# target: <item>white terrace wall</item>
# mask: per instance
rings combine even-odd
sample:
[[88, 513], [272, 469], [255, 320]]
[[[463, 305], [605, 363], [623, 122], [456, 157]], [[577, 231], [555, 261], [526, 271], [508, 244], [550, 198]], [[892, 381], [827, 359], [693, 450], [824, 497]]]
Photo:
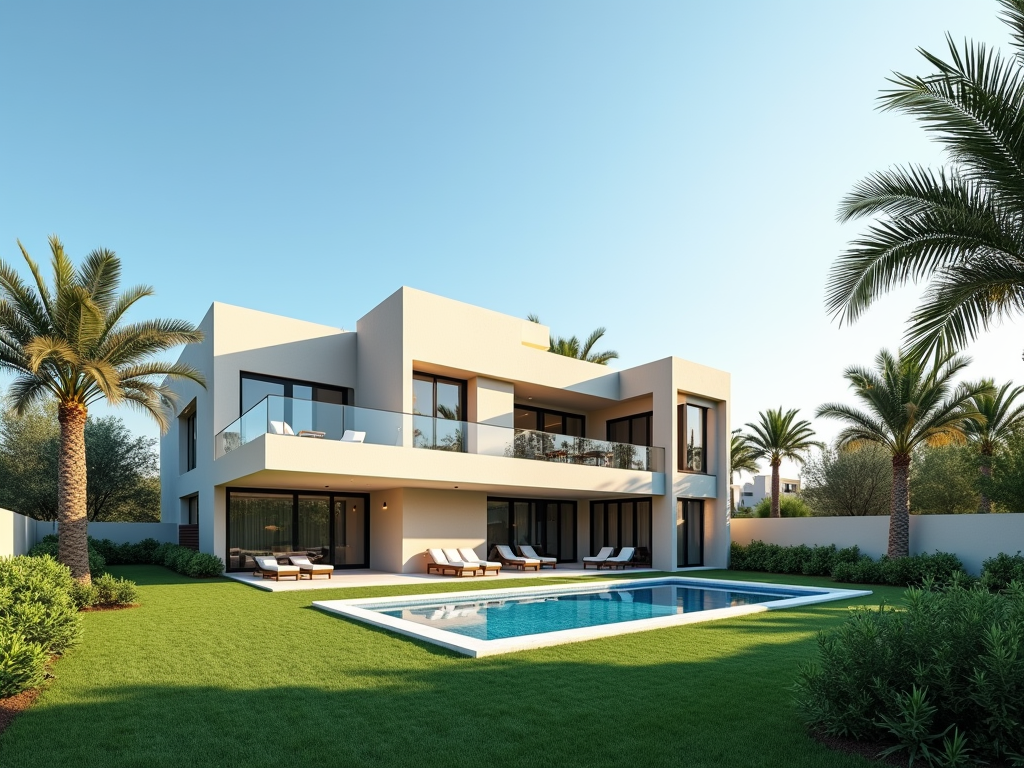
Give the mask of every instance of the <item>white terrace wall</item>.
[[[45, 535], [57, 533], [57, 523], [50, 521], [39, 521], [8, 510], [0, 509], [0, 556], [23, 555]], [[153, 538], [161, 542], [178, 543], [178, 528], [177, 524], [161, 523], [102, 522], [90, 522], [88, 526], [88, 535], [98, 539], [109, 539], [115, 543], [137, 543], [146, 538]]]
[[[1013, 554], [1024, 549], [1024, 514], [1002, 514], [970, 515], [912, 515], [910, 519], [910, 546], [912, 554], [939, 552], [955, 552], [970, 573], [979, 574], [983, 560], [1002, 552]], [[809, 546], [834, 544], [839, 548], [857, 545], [863, 553], [877, 559], [887, 551], [889, 516], [870, 516], [866, 517], [824, 517], [771, 519], [767, 518], [740, 518], [731, 520], [731, 541], [744, 545], [756, 540], [787, 546], [805, 544]]]

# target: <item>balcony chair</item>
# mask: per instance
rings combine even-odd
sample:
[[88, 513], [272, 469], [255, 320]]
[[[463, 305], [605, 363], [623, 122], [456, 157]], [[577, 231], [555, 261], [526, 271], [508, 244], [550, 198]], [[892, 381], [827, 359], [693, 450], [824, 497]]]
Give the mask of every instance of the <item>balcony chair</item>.
[[441, 549], [432, 548], [427, 550], [427, 554], [431, 561], [427, 566], [427, 573], [437, 573], [444, 576], [449, 571], [455, 575], [462, 576], [468, 573], [474, 576], [485, 572], [479, 562], [468, 562], [461, 560], [450, 561]]
[[515, 555], [508, 545], [495, 545], [494, 549], [497, 553], [497, 559], [500, 563], [523, 570], [531, 568], [540, 571], [541, 564], [539, 560]]
[[294, 436], [295, 433], [289, 423], [284, 421], [277, 421], [271, 420], [269, 423], [269, 433], [274, 434], [289, 435]]
[[253, 575], [262, 575], [263, 578], [273, 578], [278, 581], [283, 577], [290, 577], [299, 580], [300, 570], [298, 567], [293, 565], [280, 565], [274, 556], [253, 556], [256, 569]]
[[364, 443], [366, 433], [365, 431], [345, 430], [345, 431], [340, 441], [350, 443]]
[[450, 562], [454, 560], [469, 563], [475, 563], [483, 569], [483, 576], [490, 572], [497, 576], [500, 572], [501, 564], [497, 562], [492, 562], [480, 559], [472, 549], [468, 548], [462, 548], [454, 549], [444, 548], [443, 552]]
[[539, 561], [542, 567], [549, 567], [553, 569], [557, 569], [557, 559], [555, 558], [538, 555], [532, 545], [519, 545], [518, 549], [523, 557], [530, 559], [534, 559]]
[[632, 561], [635, 551], [635, 547], [623, 547], [617, 555], [607, 558], [602, 562], [598, 564], [598, 569], [603, 568], [624, 568], [628, 566], [632, 566]]
[[593, 556], [587, 556], [582, 558], [585, 570], [588, 565], [594, 565], [599, 568], [601, 563], [605, 562], [614, 553], [614, 547], [607, 546], [601, 549], [597, 555]]
[[290, 564], [298, 567], [300, 572], [299, 577], [300, 581], [305, 574], [311, 581], [314, 575], [327, 575], [330, 580], [333, 575], [334, 569], [333, 565], [327, 564], [316, 564], [310, 561], [308, 556], [289, 556]]

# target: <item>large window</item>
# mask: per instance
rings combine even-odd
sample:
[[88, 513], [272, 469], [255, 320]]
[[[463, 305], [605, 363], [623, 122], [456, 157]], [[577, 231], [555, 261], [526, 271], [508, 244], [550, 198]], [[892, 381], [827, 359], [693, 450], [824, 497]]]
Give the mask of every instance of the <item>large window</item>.
[[193, 495], [187, 499], [188, 521], [188, 525], [198, 525], [199, 519], [199, 499], [198, 495]]
[[643, 446], [652, 446], [652, 423], [653, 411], [607, 421], [607, 440], [615, 442]]
[[609, 546], [617, 548], [628, 546], [638, 548], [637, 559], [649, 561], [651, 552], [652, 508], [651, 499], [630, 499], [596, 502], [591, 502], [591, 554], [595, 556], [601, 548]]
[[185, 435], [185, 451], [186, 459], [185, 470], [186, 472], [196, 468], [197, 462], [197, 412], [194, 404], [191, 411], [184, 419]]
[[516, 429], [531, 430], [582, 438], [585, 434], [585, 417], [581, 415], [530, 406], [516, 404], [514, 410], [514, 425]]
[[369, 567], [369, 498], [363, 494], [342, 494], [282, 491], [259, 489], [229, 489], [227, 509], [228, 570], [244, 570], [254, 567], [253, 556], [272, 555], [283, 561], [291, 555], [305, 555], [314, 562], [332, 564], [337, 568]]
[[526, 544], [532, 545], [538, 554], [557, 558], [559, 562], [575, 562], [576, 556], [577, 507], [575, 502], [544, 500], [488, 498], [487, 552], [490, 553], [496, 544], [515, 546]]
[[677, 499], [677, 567], [694, 567], [703, 565], [704, 531], [704, 504], [703, 500]]
[[272, 395], [308, 401], [330, 403], [341, 405], [349, 404], [348, 390], [346, 388], [247, 372], [241, 372], [240, 408], [243, 414], [266, 397]]
[[688, 404], [679, 404], [678, 409], [678, 455], [678, 471], [688, 472], [707, 473], [707, 408]]
[[461, 452], [465, 450], [465, 382], [444, 377], [414, 372], [413, 381], [414, 447]]

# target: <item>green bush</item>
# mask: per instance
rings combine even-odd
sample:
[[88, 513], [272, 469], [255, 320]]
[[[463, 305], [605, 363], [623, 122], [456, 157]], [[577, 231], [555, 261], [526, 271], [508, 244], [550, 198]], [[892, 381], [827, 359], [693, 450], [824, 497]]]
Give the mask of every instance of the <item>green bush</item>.
[[795, 574], [829, 576], [837, 563], [844, 562], [856, 562], [860, 555], [857, 546], [840, 550], [833, 545], [809, 547], [805, 545], [793, 547], [784, 547], [759, 541], [754, 541], [745, 546], [734, 543], [731, 546], [730, 568], [734, 570], [747, 570]]
[[78, 641], [80, 630], [78, 607], [73, 597], [75, 583], [68, 568], [48, 556], [30, 557], [29, 556], [0, 558], [0, 629], [21, 635], [25, 641], [40, 645], [48, 654], [60, 654]]
[[138, 591], [135, 583], [127, 579], [115, 577], [109, 574], [104, 574], [93, 580], [92, 587], [93, 594], [92, 605], [103, 606], [125, 606], [135, 604], [138, 599]]
[[181, 574], [197, 578], [221, 575], [224, 569], [223, 561], [214, 555], [198, 552], [189, 548], [174, 544], [166, 543], [156, 548], [153, 555], [153, 562], [167, 567]]
[[840, 627], [818, 635], [818, 661], [804, 666], [795, 687], [798, 704], [809, 726], [831, 735], [876, 743], [897, 741], [895, 750], [922, 757], [927, 764], [944, 764], [952, 753], [973, 755], [976, 760], [1012, 764], [1024, 751], [1024, 637], [1024, 588], [1016, 584], [999, 594], [978, 587], [964, 588], [954, 576], [954, 585], [941, 589], [910, 588], [905, 594], [901, 611], [882, 606], [880, 610], [859, 609]]
[[48, 654], [45, 648], [40, 644], [26, 640], [22, 634], [7, 627], [0, 626], [0, 699], [15, 695], [27, 689], [38, 687], [44, 681]]
[[[56, 560], [58, 557], [58, 537], [53, 534], [48, 534], [41, 539], [38, 543], [29, 550], [28, 555], [32, 557], [47, 555]], [[90, 539], [88, 553], [90, 573], [100, 573], [104, 571], [106, 566], [106, 561], [100, 553], [94, 548], [92, 539]]]
[[150, 564], [154, 562], [154, 554], [161, 545], [156, 539], [148, 538], [136, 543], [125, 543], [117, 544], [108, 539], [96, 539], [89, 537], [90, 546], [100, 554], [108, 565], [121, 565]]
[[833, 568], [831, 578], [836, 582], [867, 584], [879, 584], [884, 583], [880, 566], [873, 559], [866, 555], [860, 555], [857, 560], [837, 563]]
[[1005, 589], [1014, 581], [1024, 584], [1024, 558], [1019, 550], [1016, 555], [1009, 555], [1001, 553], [992, 558], [987, 559], [983, 562], [981, 584], [991, 591], [997, 591]]
[[196, 552], [189, 561], [186, 567], [186, 574], [191, 577], [197, 578], [219, 576], [223, 572], [224, 568], [222, 560], [214, 555], [206, 553]]
[[[798, 496], [784, 494], [779, 497], [781, 517], [787, 518], [792, 517], [810, 517], [812, 512], [809, 506]], [[770, 517], [771, 503], [770, 497], [765, 497], [751, 509], [751, 517], [766, 518]]]

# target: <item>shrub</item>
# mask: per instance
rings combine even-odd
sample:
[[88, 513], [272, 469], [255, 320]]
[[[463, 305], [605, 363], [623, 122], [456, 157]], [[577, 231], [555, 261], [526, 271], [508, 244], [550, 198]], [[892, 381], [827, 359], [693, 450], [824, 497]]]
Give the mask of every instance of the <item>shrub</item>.
[[154, 551], [153, 558], [154, 563], [163, 565], [179, 573], [197, 578], [201, 577], [218, 576], [223, 572], [224, 567], [221, 559], [211, 554], [203, 553], [175, 544], [166, 543], [158, 546]]
[[[58, 556], [59, 545], [57, 536], [53, 534], [48, 534], [41, 539], [38, 543], [29, 550], [28, 555], [31, 557], [37, 557], [47, 555], [56, 560]], [[99, 573], [103, 572], [106, 566], [106, 562], [102, 555], [93, 547], [93, 540], [90, 540], [88, 550], [89, 568], [91, 573]]]
[[39, 644], [48, 654], [59, 654], [78, 641], [80, 630], [78, 606], [73, 598], [74, 582], [69, 569], [48, 556], [31, 557], [21, 556], [0, 558], [0, 630], [17, 633], [30, 643]]
[[860, 555], [857, 546], [840, 550], [833, 545], [809, 547], [805, 545], [786, 547], [754, 540], [747, 546], [732, 543], [731, 548], [730, 568], [734, 570], [756, 570], [769, 572], [829, 576], [836, 564], [842, 562], [856, 562]]
[[0, 626], [0, 699], [15, 695], [25, 690], [41, 685], [45, 677], [45, 672], [48, 655], [46, 649], [40, 644], [26, 640], [22, 634], [8, 627]]
[[188, 562], [186, 568], [186, 575], [196, 578], [218, 576], [223, 572], [224, 568], [222, 560], [218, 557], [214, 555], [206, 553], [196, 552]]
[[156, 539], [148, 538], [136, 543], [125, 543], [117, 544], [108, 539], [94, 539], [90, 537], [89, 543], [105, 560], [107, 564], [112, 565], [150, 564], [154, 562], [154, 554], [161, 545]]
[[1024, 558], [1019, 550], [1014, 556], [1001, 553], [992, 558], [987, 559], [983, 562], [981, 584], [991, 591], [1005, 590], [1014, 580], [1024, 584]]
[[93, 580], [92, 588], [93, 594], [92, 604], [102, 606], [123, 606], [135, 604], [138, 599], [138, 591], [135, 583], [127, 579], [115, 577], [109, 574], [104, 574], [98, 578]]
[[833, 568], [831, 578], [835, 581], [849, 583], [883, 583], [879, 564], [867, 555], [860, 555], [857, 560], [850, 562], [838, 562]]
[[[781, 517], [808, 517], [812, 515], [810, 507], [800, 498], [794, 495], [782, 494], [779, 499]], [[751, 517], [764, 518], [770, 517], [771, 498], [766, 496], [751, 509]]]
[[897, 750], [922, 756], [926, 762], [941, 761], [953, 753], [1009, 763], [1024, 751], [1024, 695], [1024, 588], [1017, 584], [996, 595], [979, 587], [965, 588], [955, 576], [953, 585], [942, 589], [909, 589], [904, 596], [902, 609], [857, 610], [842, 626], [818, 636], [818, 661], [803, 667], [795, 687], [799, 707], [809, 725], [832, 735], [874, 742], [897, 740]]

